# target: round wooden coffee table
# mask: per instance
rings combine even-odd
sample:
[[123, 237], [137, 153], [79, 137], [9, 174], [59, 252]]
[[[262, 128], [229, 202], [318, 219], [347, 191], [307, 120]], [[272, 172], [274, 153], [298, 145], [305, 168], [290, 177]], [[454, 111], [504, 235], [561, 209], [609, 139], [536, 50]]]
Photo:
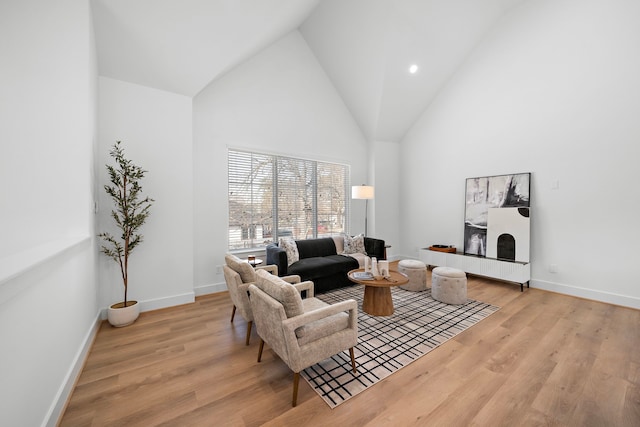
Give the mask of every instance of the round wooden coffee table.
[[348, 274], [349, 279], [354, 282], [365, 286], [363, 302], [362, 308], [364, 312], [373, 316], [388, 316], [394, 314], [394, 308], [390, 288], [408, 283], [409, 279], [405, 274], [395, 271], [389, 271], [390, 277], [387, 279], [375, 280], [361, 280], [353, 278], [353, 273], [360, 272], [364, 272], [364, 269], [356, 269], [350, 271]]

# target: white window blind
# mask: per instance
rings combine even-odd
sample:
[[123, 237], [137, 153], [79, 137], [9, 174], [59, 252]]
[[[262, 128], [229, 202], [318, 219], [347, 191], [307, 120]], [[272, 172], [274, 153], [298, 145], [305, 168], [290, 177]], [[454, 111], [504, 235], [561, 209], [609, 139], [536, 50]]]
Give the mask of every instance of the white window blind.
[[336, 234], [347, 232], [349, 176], [349, 167], [344, 165], [234, 150], [228, 150], [229, 205], [229, 250], [261, 248], [283, 236], [291, 236], [296, 239], [303, 239]]

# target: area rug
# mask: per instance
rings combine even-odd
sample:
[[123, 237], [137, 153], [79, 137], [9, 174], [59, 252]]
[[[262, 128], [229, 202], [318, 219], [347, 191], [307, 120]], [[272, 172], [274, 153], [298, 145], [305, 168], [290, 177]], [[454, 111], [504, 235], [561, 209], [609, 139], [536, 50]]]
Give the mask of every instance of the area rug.
[[353, 374], [348, 352], [342, 352], [302, 371], [301, 375], [332, 409], [416, 360], [498, 310], [498, 307], [469, 299], [465, 305], [450, 305], [439, 302], [432, 298], [429, 290], [418, 292], [407, 291], [399, 288], [391, 288], [395, 311], [392, 316], [378, 317], [368, 315], [362, 311], [363, 286], [352, 286], [317, 295], [318, 298], [330, 304], [348, 299], [355, 299], [359, 305], [358, 326], [358, 344], [354, 350], [358, 374]]

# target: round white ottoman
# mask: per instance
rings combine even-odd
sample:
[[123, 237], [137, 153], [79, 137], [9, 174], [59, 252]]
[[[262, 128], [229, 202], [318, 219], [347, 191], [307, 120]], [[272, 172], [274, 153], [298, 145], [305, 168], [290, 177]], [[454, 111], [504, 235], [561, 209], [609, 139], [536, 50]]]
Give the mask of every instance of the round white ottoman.
[[467, 301], [467, 281], [465, 272], [460, 270], [448, 267], [435, 267], [432, 272], [431, 296], [436, 300], [448, 304], [465, 304]]
[[409, 280], [410, 281], [406, 284], [399, 287], [411, 291], [422, 291], [427, 289], [427, 271], [426, 266], [423, 262], [416, 260], [401, 260], [398, 265], [398, 271], [408, 276]]

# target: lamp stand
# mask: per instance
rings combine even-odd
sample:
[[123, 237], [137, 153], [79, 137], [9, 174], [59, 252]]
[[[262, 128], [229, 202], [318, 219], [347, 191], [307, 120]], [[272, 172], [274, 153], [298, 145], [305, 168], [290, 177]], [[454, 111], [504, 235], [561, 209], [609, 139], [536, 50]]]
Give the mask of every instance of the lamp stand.
[[368, 199], [365, 199], [365, 231], [364, 235], [366, 238], [367, 234], [368, 230], [367, 231], [368, 223]]

